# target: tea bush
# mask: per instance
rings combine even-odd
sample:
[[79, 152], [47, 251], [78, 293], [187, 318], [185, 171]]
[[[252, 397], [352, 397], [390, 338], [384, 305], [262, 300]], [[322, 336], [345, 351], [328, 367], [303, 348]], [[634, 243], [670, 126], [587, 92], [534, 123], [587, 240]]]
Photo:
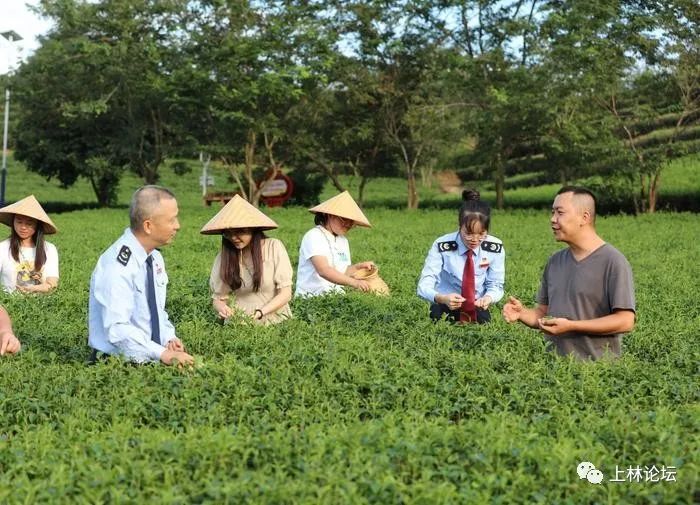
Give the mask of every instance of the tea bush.
[[[48, 296], [1, 295], [24, 345], [20, 355], [0, 360], [0, 503], [10, 503], [482, 503], [692, 503], [698, 484], [698, 344], [700, 307], [697, 302], [700, 222], [695, 214], [599, 218], [600, 234], [628, 256], [635, 274], [638, 305], [637, 328], [624, 339], [624, 356], [616, 362], [580, 363], [545, 353], [542, 338], [533, 330], [505, 324], [494, 307], [492, 325], [459, 327], [428, 322], [428, 306], [415, 295], [416, 281], [431, 241], [456, 227], [456, 210], [401, 211], [374, 208], [367, 211], [374, 228], [353, 230], [349, 236], [354, 261], [374, 258], [393, 295], [386, 299], [358, 293], [293, 301], [295, 319], [271, 328], [219, 323], [210, 307], [207, 280], [220, 238], [199, 235], [198, 229], [219, 209], [202, 207], [196, 196], [182, 195], [181, 230], [173, 244], [163, 249], [170, 279], [168, 309], [181, 338], [203, 365], [187, 373], [159, 365], [133, 366], [116, 359], [90, 367], [84, 365], [88, 353], [86, 323], [89, 276], [98, 256], [128, 225], [127, 209], [83, 210], [52, 216], [61, 233], [51, 237], [62, 255], [60, 289]], [[561, 246], [552, 240], [547, 211], [495, 212], [491, 232], [503, 239], [507, 253], [507, 292], [532, 304], [546, 258]], [[281, 228], [268, 234], [284, 241], [295, 266], [301, 238], [314, 217], [303, 208], [265, 209]], [[616, 467], [675, 466], [677, 482], [611, 482]], [[606, 476], [598, 486], [579, 479], [575, 467], [583, 460], [592, 461]]]

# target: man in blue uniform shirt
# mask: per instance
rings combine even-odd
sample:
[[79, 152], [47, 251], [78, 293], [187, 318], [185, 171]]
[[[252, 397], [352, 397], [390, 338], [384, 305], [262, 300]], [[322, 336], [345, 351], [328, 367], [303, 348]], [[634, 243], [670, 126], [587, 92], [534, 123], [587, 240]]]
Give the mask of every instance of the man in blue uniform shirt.
[[175, 334], [175, 330], [165, 310], [166, 291], [168, 280], [162, 255], [156, 248], [170, 243], [179, 229], [178, 208], [174, 195], [167, 189], [156, 186], [144, 186], [133, 194], [130, 209], [130, 228], [100, 256], [91, 278], [89, 302], [89, 344], [93, 349], [91, 361], [95, 360], [98, 352], [109, 354], [119, 354], [134, 362], [142, 363], [159, 360], [166, 364], [191, 365], [193, 360]]

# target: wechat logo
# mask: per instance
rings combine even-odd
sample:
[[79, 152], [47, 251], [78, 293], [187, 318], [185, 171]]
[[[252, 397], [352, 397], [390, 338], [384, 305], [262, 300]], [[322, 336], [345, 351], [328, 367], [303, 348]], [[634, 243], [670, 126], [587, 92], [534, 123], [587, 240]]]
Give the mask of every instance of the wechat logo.
[[603, 473], [599, 470], [597, 470], [593, 464], [589, 462], [585, 461], [580, 463], [577, 467], [577, 473], [580, 479], [587, 479], [589, 483], [596, 484], [601, 483], [604, 477]]

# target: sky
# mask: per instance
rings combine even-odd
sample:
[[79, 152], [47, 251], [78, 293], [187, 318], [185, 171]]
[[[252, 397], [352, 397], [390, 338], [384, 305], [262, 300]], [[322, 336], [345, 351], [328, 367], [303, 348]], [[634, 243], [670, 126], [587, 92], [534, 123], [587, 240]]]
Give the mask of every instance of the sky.
[[48, 21], [36, 16], [30, 11], [26, 4], [36, 5], [39, 0], [0, 0], [0, 32], [12, 30], [21, 36], [23, 40], [12, 43], [0, 36], [0, 74], [5, 74], [10, 66], [16, 68], [18, 62], [27, 58], [39, 45], [36, 37], [47, 32], [51, 26]]

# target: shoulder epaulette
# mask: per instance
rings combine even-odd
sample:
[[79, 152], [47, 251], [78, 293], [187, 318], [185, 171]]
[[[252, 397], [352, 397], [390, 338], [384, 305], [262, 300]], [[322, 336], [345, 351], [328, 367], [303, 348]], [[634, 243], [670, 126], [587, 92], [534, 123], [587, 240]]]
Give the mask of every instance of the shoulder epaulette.
[[502, 244], [494, 242], [486, 241], [482, 241], [481, 245], [481, 249], [489, 252], [498, 253], [502, 252], [502, 248], [503, 248]]
[[442, 242], [438, 242], [437, 246], [438, 250], [438, 251], [443, 252], [453, 251], [458, 249], [458, 245], [456, 241], [446, 241]]
[[128, 246], [124, 245], [125, 246], [122, 246], [116, 258], [119, 263], [125, 266], [128, 264], [130, 258], [132, 253]]

